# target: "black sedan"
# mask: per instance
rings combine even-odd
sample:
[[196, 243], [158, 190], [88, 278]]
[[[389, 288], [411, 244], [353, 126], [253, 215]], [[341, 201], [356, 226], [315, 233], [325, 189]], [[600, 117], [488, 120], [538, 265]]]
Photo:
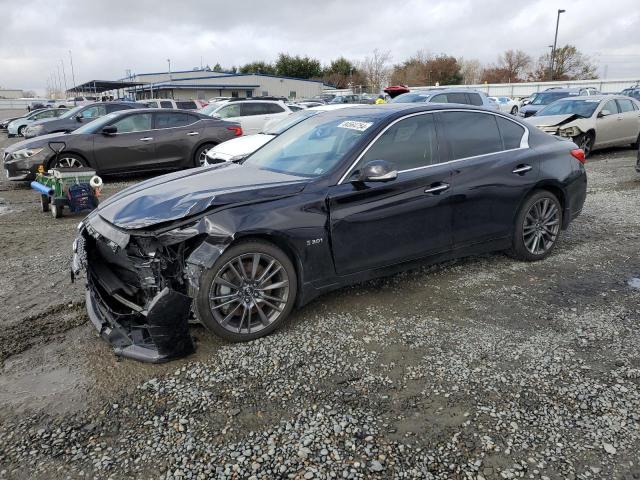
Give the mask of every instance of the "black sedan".
[[4, 152], [4, 166], [8, 180], [32, 180], [38, 171], [53, 168], [64, 168], [91, 167], [101, 174], [188, 168], [202, 165], [209, 149], [222, 142], [242, 134], [239, 124], [227, 122], [194, 112], [160, 109], [140, 109], [114, 112], [91, 122], [68, 134], [62, 133], [41, 136], [11, 145]]
[[31, 138], [52, 133], [63, 132], [69, 132], [75, 130], [84, 124], [110, 113], [122, 110], [131, 109], [137, 109], [141, 108], [141, 104], [134, 102], [99, 102], [75, 107], [56, 119], [51, 119], [41, 120], [33, 123], [27, 127], [24, 133], [24, 138]]
[[572, 142], [554, 138], [505, 114], [472, 106], [394, 104], [356, 107], [324, 112], [299, 123], [256, 151], [241, 164], [227, 163], [158, 177], [128, 188], [108, 199], [82, 222], [74, 246], [74, 273], [87, 272], [86, 304], [91, 322], [121, 355], [148, 361], [164, 361], [193, 351], [187, 320], [194, 301], [200, 321], [218, 335], [233, 342], [255, 339], [274, 331], [295, 307], [338, 287], [403, 270], [419, 262], [434, 262], [456, 257], [503, 250], [524, 261], [542, 260], [552, 252], [562, 231], [581, 213], [587, 186], [583, 152]]

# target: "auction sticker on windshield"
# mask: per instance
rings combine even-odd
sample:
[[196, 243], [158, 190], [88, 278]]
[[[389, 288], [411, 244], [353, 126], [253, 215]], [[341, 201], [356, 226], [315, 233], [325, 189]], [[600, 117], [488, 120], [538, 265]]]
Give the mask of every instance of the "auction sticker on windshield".
[[345, 128], [360, 131], [364, 131], [368, 128], [374, 123], [370, 122], [350, 121], [349, 121], [345, 121], [336, 126], [339, 128]]

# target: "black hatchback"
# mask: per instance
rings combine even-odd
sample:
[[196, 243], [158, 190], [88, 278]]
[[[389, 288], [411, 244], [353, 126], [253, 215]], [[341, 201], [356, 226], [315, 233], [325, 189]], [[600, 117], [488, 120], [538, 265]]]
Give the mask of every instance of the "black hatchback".
[[87, 272], [87, 309], [94, 325], [121, 355], [155, 362], [186, 354], [194, 348], [186, 324], [194, 302], [200, 321], [215, 333], [231, 341], [252, 340], [276, 330], [293, 309], [323, 293], [345, 285], [403, 270], [418, 262], [431, 262], [501, 249], [524, 261], [542, 260], [551, 253], [561, 234], [583, 209], [587, 183], [583, 152], [570, 141], [557, 139], [523, 123], [512, 116], [484, 109], [450, 104], [390, 104], [326, 111], [299, 123], [254, 152], [242, 164], [226, 163], [151, 179], [112, 196], [82, 222], [75, 245], [74, 270]]

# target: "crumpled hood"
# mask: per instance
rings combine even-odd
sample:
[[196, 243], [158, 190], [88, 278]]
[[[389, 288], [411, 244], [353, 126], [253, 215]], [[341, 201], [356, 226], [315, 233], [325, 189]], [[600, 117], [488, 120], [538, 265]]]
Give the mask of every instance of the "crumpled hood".
[[225, 163], [177, 172], [153, 178], [130, 187], [109, 198], [98, 207], [97, 212], [103, 219], [118, 227], [126, 229], [139, 229], [166, 222], [187, 218], [217, 206], [263, 200], [279, 196], [292, 195], [302, 190], [308, 181], [307, 178], [284, 174], [233, 163]]
[[578, 118], [573, 114], [565, 114], [561, 115], [557, 115], [535, 116], [529, 117], [525, 119], [525, 121], [539, 127], [540, 126], [555, 126], [561, 124], [567, 123], [566, 120]]

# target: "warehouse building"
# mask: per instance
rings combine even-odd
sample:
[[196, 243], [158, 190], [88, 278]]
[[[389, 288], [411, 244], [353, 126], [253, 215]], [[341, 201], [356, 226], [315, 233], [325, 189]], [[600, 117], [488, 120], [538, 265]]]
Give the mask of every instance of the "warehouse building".
[[198, 99], [205, 100], [215, 97], [248, 97], [271, 96], [286, 97], [290, 99], [309, 98], [322, 93], [324, 86], [324, 82], [287, 77], [282, 77], [263, 74], [246, 74], [222, 72], [215, 72], [207, 70], [190, 70], [192, 71], [160, 72], [134, 75], [120, 80], [142, 84], [129, 90], [128, 94], [138, 99], [161, 98], [172, 98], [178, 100]]

